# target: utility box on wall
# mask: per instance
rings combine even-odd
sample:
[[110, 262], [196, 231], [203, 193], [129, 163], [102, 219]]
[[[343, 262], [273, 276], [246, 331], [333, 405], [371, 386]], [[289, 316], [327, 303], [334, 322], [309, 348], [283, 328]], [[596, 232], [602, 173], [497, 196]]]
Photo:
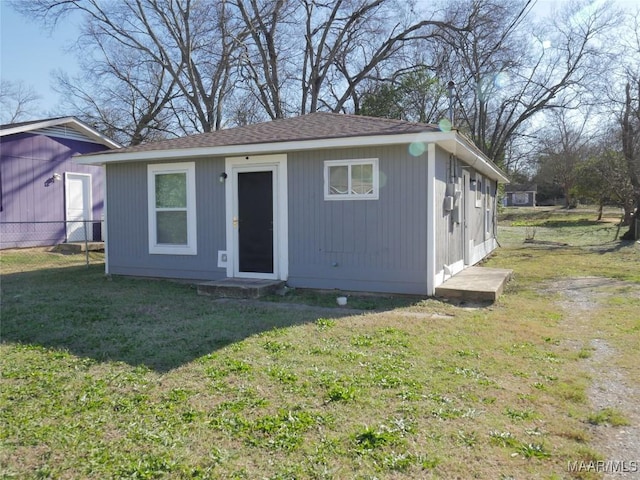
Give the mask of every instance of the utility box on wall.
[[460, 183], [460, 179], [456, 179], [456, 182], [448, 183], [446, 190], [447, 197], [445, 197], [444, 210], [451, 213], [453, 223], [460, 223], [461, 221], [462, 190]]
[[454, 197], [452, 196], [446, 196], [444, 199], [444, 205], [443, 207], [445, 211], [449, 212], [453, 210], [454, 208]]

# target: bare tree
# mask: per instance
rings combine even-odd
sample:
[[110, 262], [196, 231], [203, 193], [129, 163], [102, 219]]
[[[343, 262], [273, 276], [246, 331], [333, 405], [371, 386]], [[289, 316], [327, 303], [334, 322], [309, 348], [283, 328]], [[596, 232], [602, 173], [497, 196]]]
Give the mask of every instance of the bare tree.
[[440, 36], [444, 41], [435, 54], [443, 60], [450, 77], [456, 81], [457, 98], [456, 109], [457, 126], [469, 134], [475, 142], [491, 159], [508, 168], [511, 160], [505, 156], [507, 146], [512, 139], [525, 132], [537, 114], [550, 109], [575, 107], [580, 101], [580, 88], [587, 86], [597, 73], [593, 62], [600, 57], [597, 40], [611, 28], [613, 11], [606, 6], [598, 6], [593, 1], [568, 4], [555, 16], [551, 25], [544, 26], [529, 17], [533, 0], [466, 0], [453, 3], [446, 18], [455, 18], [464, 15], [469, 17], [471, 31], [467, 35], [444, 29]]
[[[397, 65], [402, 65], [401, 69], [422, 67], [411, 63], [416, 59], [415, 51], [430, 43], [434, 43], [441, 32], [448, 32], [452, 35], [463, 35], [470, 30], [467, 16], [453, 17], [443, 20], [437, 19], [435, 11], [415, 12], [413, 4], [390, 2], [375, 2], [378, 8], [385, 8], [374, 12], [366, 12], [372, 22], [366, 29], [358, 23], [354, 23], [354, 28], [346, 31], [332, 58], [334, 71], [326, 76], [327, 92], [324, 96], [328, 108], [335, 112], [348, 110], [349, 102], [354, 111], [358, 112], [362, 88], [368, 80], [382, 76], [389, 78], [397, 74]], [[416, 17], [423, 20], [415, 21]]]
[[432, 120], [443, 107], [442, 85], [454, 78], [457, 85], [456, 126], [469, 134], [486, 154], [508, 168], [512, 159], [505, 154], [540, 111], [576, 106], [580, 88], [598, 72], [588, 68], [588, 61], [598, 56], [596, 39], [610, 26], [606, 8], [595, 6], [584, 15], [573, 15], [578, 7], [558, 15], [553, 29], [529, 28], [528, 14], [533, 0], [464, 0], [447, 3], [445, 13], [432, 9], [419, 12], [415, 3], [397, 0], [234, 0], [209, 1], [123, 0], [108, 3], [101, 0], [33, 0], [15, 3], [17, 9], [35, 19], [54, 25], [74, 11], [83, 15], [83, 33], [77, 47], [86, 60], [83, 79], [61, 78], [61, 87], [75, 97], [71, 103], [95, 122], [137, 143], [164, 135], [211, 131], [224, 126], [321, 110], [358, 112], [364, 94], [375, 90], [380, 80], [404, 88], [403, 110], [414, 109], [418, 120]]
[[42, 98], [32, 87], [27, 85], [22, 81], [14, 82], [2, 79], [0, 83], [0, 123], [13, 123], [25, 120], [35, 114], [38, 108], [38, 101]]
[[219, 2], [142, 0], [122, 0], [118, 2], [104, 2], [100, 0], [33, 0], [29, 2], [14, 2], [15, 8], [32, 18], [53, 26], [74, 11], [83, 15], [83, 32], [77, 48], [85, 60], [82, 79], [60, 78], [60, 86], [74, 98], [69, 102], [112, 132], [130, 137], [130, 143], [138, 143], [162, 134], [179, 134], [219, 129], [228, 121], [240, 124], [263, 116], [253, 108], [259, 105], [267, 118], [280, 118], [292, 114], [312, 112], [320, 109], [334, 111], [358, 111], [361, 93], [372, 79], [392, 75], [397, 64], [406, 69], [420, 42], [432, 38], [436, 31], [465, 31], [464, 21], [442, 22], [433, 13], [418, 15], [412, 3], [398, 0], [336, 0], [332, 3], [316, 0], [224, 0]]
[[599, 204], [597, 220], [601, 220], [603, 215], [603, 206], [608, 205], [615, 205], [623, 208], [624, 213], [621, 225], [629, 225], [632, 217], [634, 204], [633, 189], [629, 178], [629, 174], [625, 160], [620, 148], [620, 135], [614, 131], [592, 145], [588, 157], [582, 161], [577, 170], [575, 189], [575, 193], [581, 197]]
[[621, 119], [622, 135], [622, 148], [624, 157], [628, 167], [629, 179], [633, 187], [634, 207], [634, 212], [629, 230], [622, 238], [635, 239], [636, 225], [639, 220], [640, 210], [640, 79], [636, 78], [629, 81], [625, 87], [625, 104]]
[[463, 31], [465, 27], [461, 21], [445, 23], [434, 18], [432, 12], [428, 18], [416, 21], [417, 15], [412, 4], [395, 0], [336, 0], [332, 2], [317, 0], [274, 1], [264, 0], [234, 0], [250, 35], [245, 43], [242, 70], [244, 79], [250, 82], [251, 88], [270, 118], [280, 118], [288, 114], [308, 113], [319, 110], [342, 111], [358, 111], [359, 98], [366, 82], [379, 76], [382, 70], [389, 76], [396, 72], [395, 65], [409, 63], [410, 45], [416, 48], [419, 41], [432, 38], [436, 28]]
[[[317, 111], [324, 96], [328, 81], [333, 85], [340, 83], [332, 78], [348, 61], [354, 57], [355, 52], [366, 55], [367, 45], [379, 44], [379, 38], [385, 35], [385, 25], [390, 17], [389, 6], [391, 2], [384, 0], [377, 0], [370, 2], [360, 2], [336, 0], [333, 4], [315, 0], [302, 0], [305, 26], [304, 39], [304, 51], [302, 71], [301, 113]], [[338, 105], [332, 106], [331, 110], [339, 110], [342, 106], [338, 97]], [[347, 90], [354, 88], [355, 82], [346, 82]], [[329, 98], [324, 98], [324, 108], [328, 107]], [[344, 92], [341, 98], [350, 98], [349, 92]], [[337, 89], [328, 89], [336, 97]], [[378, 64], [384, 59], [380, 55]], [[371, 65], [369, 70], [379, 65]]]
[[589, 157], [591, 136], [587, 131], [587, 119], [583, 118], [581, 122], [569, 117], [566, 110], [556, 110], [551, 115], [549, 126], [546, 130], [539, 157], [539, 177], [545, 177], [551, 182], [561, 187], [565, 198], [565, 207], [575, 206], [573, 195], [579, 171], [579, 166]]
[[272, 119], [285, 117], [285, 109], [282, 91], [284, 82], [283, 73], [286, 69], [282, 65], [283, 61], [282, 56], [283, 43], [280, 35], [290, 11], [285, 0], [266, 1], [252, 0], [237, 0], [235, 4], [249, 33], [247, 40], [241, 44], [243, 54], [241, 64], [241, 69], [244, 78], [250, 81], [251, 90]]
[[[244, 33], [235, 30], [234, 19], [228, 12], [227, 2], [198, 2], [194, 1], [168, 2], [153, 0], [122, 0], [118, 2], [103, 2], [99, 0], [34, 0], [28, 3], [18, 2], [15, 7], [23, 13], [54, 25], [71, 12], [84, 13], [83, 36], [78, 45], [81, 56], [88, 44], [103, 53], [108, 68], [103, 68], [103, 74], [111, 76], [116, 83], [125, 83], [131, 92], [136, 91], [136, 100], [146, 96], [147, 107], [146, 116], [152, 115], [169, 104], [174, 115], [174, 128], [180, 132], [209, 131], [222, 127], [224, 97], [229, 94], [231, 72], [235, 61], [234, 52]], [[148, 76], [138, 85], [140, 78], [128, 78], [130, 65], [126, 58], [131, 58], [146, 66]], [[156, 87], [153, 93], [147, 88], [151, 84]]]
[[102, 36], [98, 35], [91, 38], [100, 55], [93, 57], [89, 48], [85, 48], [84, 55], [79, 60], [82, 74], [74, 78], [70, 78], [62, 72], [56, 73], [57, 90], [65, 100], [67, 110], [73, 111], [86, 122], [123, 144], [135, 145], [148, 141], [164, 138], [173, 134], [172, 127], [175, 123], [168, 108], [177, 98], [179, 94], [176, 87], [176, 81], [158, 64], [149, 60], [138, 51], [121, 48], [121, 44], [111, 45]]
[[625, 60], [624, 69], [624, 92], [621, 112], [619, 117], [621, 130], [622, 150], [629, 173], [629, 179], [633, 188], [633, 195], [634, 213], [630, 223], [629, 229], [622, 238], [631, 239], [635, 238], [639, 229], [640, 215], [640, 7], [634, 14], [628, 16], [626, 34], [622, 37], [628, 40], [624, 48], [624, 56]]

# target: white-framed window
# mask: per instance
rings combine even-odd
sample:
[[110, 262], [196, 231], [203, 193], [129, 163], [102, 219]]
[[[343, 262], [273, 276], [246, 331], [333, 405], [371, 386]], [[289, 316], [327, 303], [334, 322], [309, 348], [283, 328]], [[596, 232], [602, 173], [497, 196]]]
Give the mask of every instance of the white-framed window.
[[180, 163], [148, 165], [148, 196], [149, 236], [149, 253], [154, 254], [197, 255], [197, 246], [195, 174], [195, 162], [190, 162]]
[[478, 173], [476, 171], [475, 178], [476, 182], [475, 189], [476, 192], [475, 205], [478, 209], [482, 207], [482, 205], [483, 179], [482, 176]]
[[374, 200], [378, 199], [379, 182], [378, 159], [358, 159], [356, 160], [333, 160], [324, 162], [324, 200]]

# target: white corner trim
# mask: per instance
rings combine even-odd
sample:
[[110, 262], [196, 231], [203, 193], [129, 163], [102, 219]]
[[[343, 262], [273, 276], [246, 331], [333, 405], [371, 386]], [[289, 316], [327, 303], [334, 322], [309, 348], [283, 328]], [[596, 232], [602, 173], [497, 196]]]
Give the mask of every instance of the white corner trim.
[[435, 292], [437, 278], [436, 277], [436, 239], [435, 222], [437, 205], [435, 191], [435, 172], [436, 148], [434, 143], [429, 143], [427, 147], [427, 179], [426, 183], [427, 193], [427, 236], [425, 249], [427, 249], [427, 296], [433, 296]]
[[103, 212], [101, 221], [102, 233], [104, 245], [105, 275], [109, 275], [110, 271], [109, 260], [109, 251], [108, 228], [108, 204], [107, 200], [108, 196], [107, 170], [107, 166], [103, 166]]
[[285, 281], [288, 279], [289, 260], [289, 247], [288, 240], [289, 236], [288, 225], [288, 179], [287, 156], [283, 155], [279, 161], [278, 176], [278, 210], [279, 214], [278, 221], [278, 249], [279, 279]]

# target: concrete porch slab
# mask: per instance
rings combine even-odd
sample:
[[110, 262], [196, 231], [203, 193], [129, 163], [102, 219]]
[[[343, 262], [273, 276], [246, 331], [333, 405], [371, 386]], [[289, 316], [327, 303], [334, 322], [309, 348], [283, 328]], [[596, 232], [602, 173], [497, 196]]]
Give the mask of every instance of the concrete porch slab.
[[200, 295], [206, 295], [221, 298], [243, 298], [247, 299], [251, 298], [255, 299], [273, 293], [284, 285], [285, 282], [278, 280], [250, 279], [229, 278], [215, 281], [204, 282], [197, 284], [197, 293]]
[[481, 267], [469, 267], [450, 278], [441, 285], [435, 289], [435, 296], [455, 300], [468, 301], [495, 302], [503, 291], [505, 285], [511, 278], [513, 274], [513, 270]]

